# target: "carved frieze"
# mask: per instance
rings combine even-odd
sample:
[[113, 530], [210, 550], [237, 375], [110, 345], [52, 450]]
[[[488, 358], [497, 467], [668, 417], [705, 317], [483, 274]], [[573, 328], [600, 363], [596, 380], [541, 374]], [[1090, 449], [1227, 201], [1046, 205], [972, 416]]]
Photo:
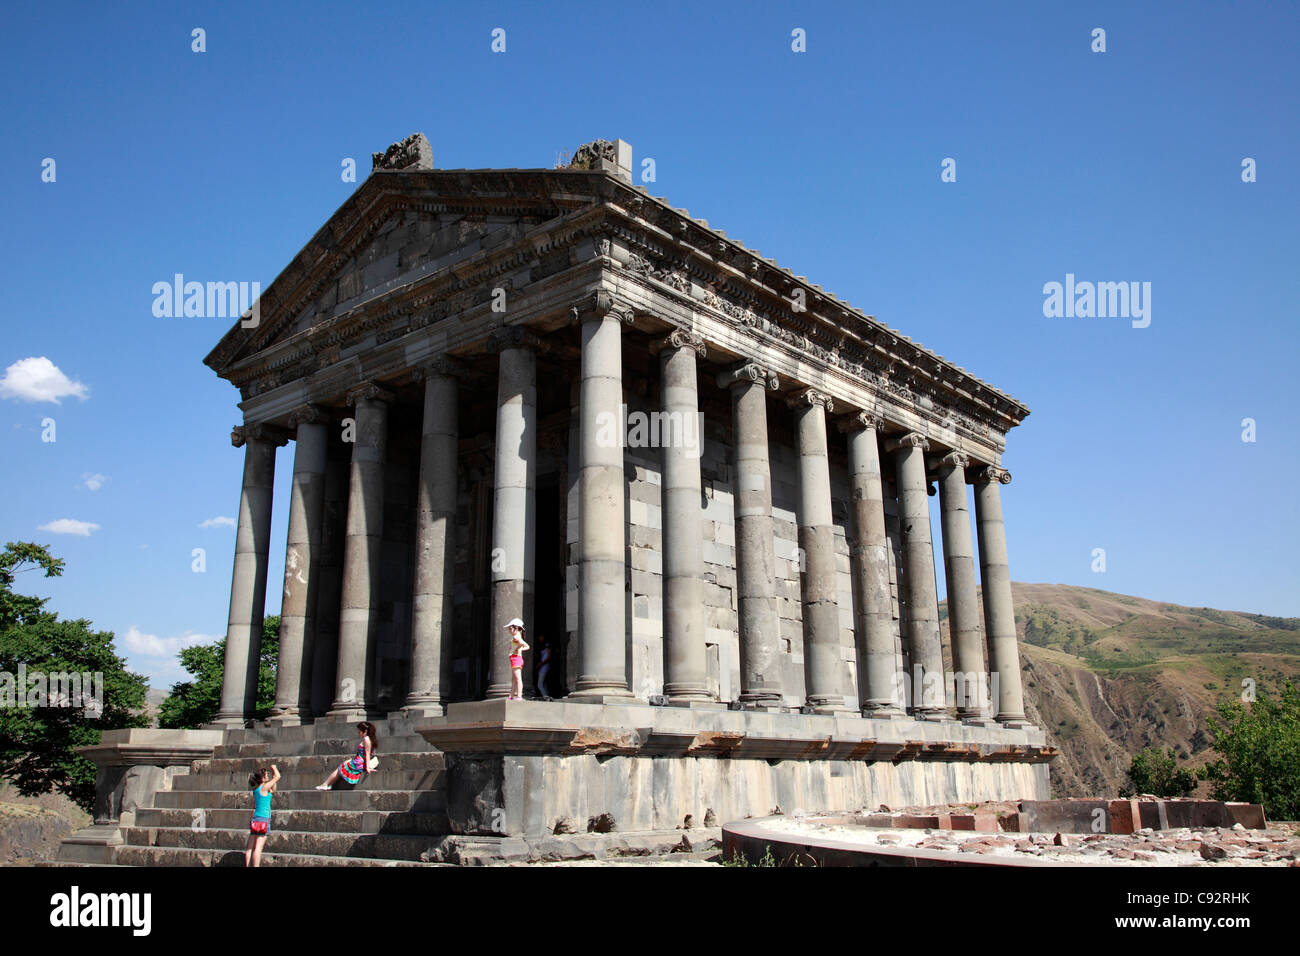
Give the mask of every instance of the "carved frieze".
[[651, 260], [637, 253], [630, 253], [627, 261], [623, 266], [626, 270], [647, 278], [651, 278], [662, 282], [678, 292], [689, 292], [690, 286], [689, 278], [682, 271], [668, 267], [659, 267]]

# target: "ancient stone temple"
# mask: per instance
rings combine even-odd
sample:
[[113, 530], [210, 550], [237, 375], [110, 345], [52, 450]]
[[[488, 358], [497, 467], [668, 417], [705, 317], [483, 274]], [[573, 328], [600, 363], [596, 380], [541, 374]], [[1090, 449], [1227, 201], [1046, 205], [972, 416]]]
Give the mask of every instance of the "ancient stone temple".
[[[671, 828], [686, 814], [732, 819], [783, 808], [853, 808], [887, 801], [1047, 797], [1047, 747], [1025, 719], [1002, 512], [1005, 435], [1029, 413], [1020, 402], [632, 182], [631, 146], [621, 141], [587, 144], [564, 169], [437, 170], [420, 135], [376, 155], [373, 173], [323, 226], [204, 361], [240, 390], [243, 418], [232, 437], [245, 456], [219, 725], [242, 729], [251, 716], [269, 556], [283, 546], [285, 570], [277, 692], [270, 728], [362, 719], [403, 720], [444, 757], [450, 832], [530, 837], [553, 831], [557, 820], [607, 818], [623, 830]], [[528, 627], [524, 701], [512, 700], [506, 622], [518, 616]], [[275, 467], [293, 468], [287, 542], [269, 538]], [[948, 586], [946, 638], [935, 581], [940, 563]], [[936, 491], [943, 541], [931, 541], [931, 498]], [[535, 666], [544, 646], [550, 662], [540, 689]]]

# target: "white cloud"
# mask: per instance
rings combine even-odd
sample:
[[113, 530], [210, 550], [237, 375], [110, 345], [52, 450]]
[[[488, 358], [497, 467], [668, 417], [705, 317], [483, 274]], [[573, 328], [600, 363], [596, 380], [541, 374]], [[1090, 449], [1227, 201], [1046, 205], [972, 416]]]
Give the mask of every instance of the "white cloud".
[[236, 522], [234, 518], [221, 516], [210, 518], [197, 525], [201, 528], [222, 527], [235, 527]]
[[184, 670], [179, 661], [151, 662], [129, 665], [131, 672], [143, 675], [146, 679], [150, 688], [170, 691], [175, 684], [194, 680], [193, 676]]
[[37, 530], [44, 531], [55, 534], [68, 534], [84, 536], [89, 536], [93, 532], [99, 530], [101, 526], [97, 524], [73, 519], [64, 518], [53, 521], [41, 526]]
[[9, 366], [0, 380], [0, 398], [12, 398], [29, 402], [50, 402], [60, 405], [60, 399], [67, 397], [76, 397], [84, 401], [88, 397], [89, 389], [85, 384], [70, 379], [45, 356], [25, 358]]
[[82, 477], [85, 487], [92, 491], [98, 491], [108, 479], [108, 476], [96, 473], [83, 473]]
[[155, 635], [142, 633], [137, 627], [131, 625], [123, 639], [124, 647], [128, 653], [146, 657], [173, 658], [184, 648], [201, 644], [212, 644], [221, 637], [187, 632], [177, 637], [161, 638]]

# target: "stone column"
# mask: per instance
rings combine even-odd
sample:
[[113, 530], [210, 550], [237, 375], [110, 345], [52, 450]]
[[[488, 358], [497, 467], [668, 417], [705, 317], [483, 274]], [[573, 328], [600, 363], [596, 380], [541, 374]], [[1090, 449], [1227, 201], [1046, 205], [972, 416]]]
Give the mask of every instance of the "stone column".
[[986, 632], [988, 643], [989, 670], [998, 680], [996, 720], [1005, 724], [1016, 725], [1025, 723], [1020, 667], [999, 485], [1009, 483], [1012, 477], [1006, 470], [989, 465], [975, 474], [975, 502]]
[[671, 433], [659, 432], [663, 453], [662, 494], [664, 644], [664, 692], [673, 704], [710, 700], [706, 665], [704, 579], [700, 460], [703, 444], [697, 388], [697, 355], [702, 358], [707, 348], [700, 335], [678, 328], [660, 346], [662, 407]]
[[[492, 541], [492, 612], [488, 644], [490, 656], [487, 698], [505, 698], [511, 693], [512, 675], [509, 661], [510, 635], [505, 626], [513, 617], [525, 622], [525, 641], [534, 644], [533, 623], [535, 574], [536, 516], [536, 350], [543, 346], [535, 334], [522, 327], [512, 326], [493, 333], [489, 348], [499, 354]], [[532, 689], [531, 667], [524, 667], [524, 688]]]
[[424, 382], [424, 400], [421, 453], [415, 529], [416, 563], [412, 602], [411, 683], [403, 710], [409, 716], [439, 716], [444, 712], [443, 701], [449, 690], [454, 577], [455, 520], [458, 484], [458, 404], [460, 363], [442, 356], [416, 371]]
[[321, 551], [328, 442], [327, 426], [328, 416], [322, 409], [309, 405], [295, 411], [288, 420], [296, 435], [294, 469], [286, 550], [275, 705], [270, 720], [275, 724], [290, 726], [311, 720], [311, 686], [315, 631], [315, 609], [321, 574]]
[[245, 447], [245, 456], [224, 659], [221, 704], [214, 724], [239, 727], [255, 713], [261, 634], [265, 599], [276, 448], [287, 443], [287, 437], [280, 430], [268, 425], [254, 423], [233, 429], [231, 439], [234, 447]]
[[834, 409], [831, 396], [813, 389], [803, 389], [788, 400], [794, 409], [799, 469], [799, 497], [798, 534], [802, 560], [801, 574], [803, 641], [807, 703], [817, 713], [832, 713], [850, 710], [843, 685], [835, 575], [834, 539], [825, 415]]
[[969, 721], [982, 719], [987, 695], [981, 632], [965, 474], [970, 460], [954, 450], [937, 461], [941, 510], [942, 540], [947, 594], [948, 616], [953, 659], [955, 702], [958, 717]]
[[912, 707], [915, 717], [941, 718], [946, 715], [946, 695], [937, 602], [937, 595], [928, 503], [928, 484], [925, 472], [924, 455], [930, 446], [924, 436], [912, 432], [887, 441], [887, 449], [896, 451], [896, 463], [901, 525], [904, 537], [904, 558], [912, 673], [908, 677], [912, 692]]
[[902, 716], [897, 679], [901, 662], [896, 658], [892, 619], [888, 549], [885, 523], [881, 468], [877, 434], [883, 423], [879, 417], [863, 411], [840, 425], [848, 434], [852, 519], [850, 550], [856, 609], [856, 635], [860, 705], [865, 716], [887, 718]]
[[741, 678], [740, 702], [759, 707], [780, 707], [782, 703], [779, 644], [779, 631], [774, 572], [775, 558], [766, 402], [766, 391], [777, 389], [777, 376], [755, 363], [746, 363], [717, 377], [719, 386], [731, 388], [733, 415], [733, 438], [736, 465], [734, 501]]
[[365, 718], [369, 712], [366, 696], [367, 677], [373, 632], [373, 610], [377, 595], [382, 542], [388, 407], [393, 400], [392, 394], [373, 383], [365, 383], [348, 392], [348, 402], [355, 406], [351, 471], [344, 556], [335, 699], [328, 716], [342, 720]]
[[575, 321], [581, 321], [581, 364], [579, 445], [579, 617], [580, 651], [579, 672], [573, 684], [575, 698], [598, 700], [607, 697], [632, 697], [627, 687], [626, 636], [626, 520], [623, 453], [623, 438], [626, 426], [623, 416], [621, 328], [633, 320], [632, 311], [602, 292], [571, 312]]

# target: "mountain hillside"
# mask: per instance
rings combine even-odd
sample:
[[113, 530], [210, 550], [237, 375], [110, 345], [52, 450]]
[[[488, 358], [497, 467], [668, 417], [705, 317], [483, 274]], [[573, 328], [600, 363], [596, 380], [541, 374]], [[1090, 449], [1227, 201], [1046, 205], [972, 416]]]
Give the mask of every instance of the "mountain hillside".
[[1207, 722], [1218, 701], [1242, 696], [1244, 680], [1272, 693], [1288, 678], [1300, 679], [1300, 620], [1205, 608], [1193, 608], [1087, 588], [1053, 584], [1012, 583], [1027, 713], [1062, 753], [1051, 765], [1053, 796], [1115, 796], [1126, 783], [1130, 756], [1149, 746], [1173, 747], [1180, 758], [1198, 766], [1214, 756]]

